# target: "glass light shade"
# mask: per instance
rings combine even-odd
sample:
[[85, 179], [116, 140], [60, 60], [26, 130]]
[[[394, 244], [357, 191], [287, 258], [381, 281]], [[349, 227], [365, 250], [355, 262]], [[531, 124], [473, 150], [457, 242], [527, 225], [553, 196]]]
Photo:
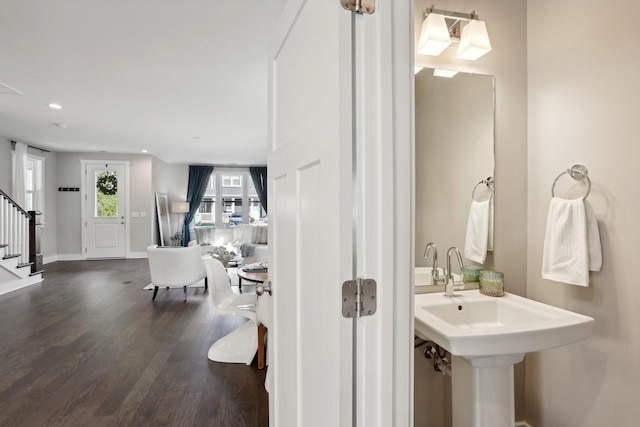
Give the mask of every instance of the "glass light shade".
[[457, 58], [471, 60], [475, 60], [491, 51], [491, 46], [490, 42], [484, 21], [472, 20], [467, 23], [463, 29], [457, 53]]
[[185, 213], [189, 212], [189, 203], [187, 202], [172, 202], [171, 205], [171, 212], [174, 213]]
[[437, 56], [441, 54], [451, 43], [451, 40], [444, 16], [440, 14], [431, 13], [426, 18], [423, 23], [420, 37], [418, 45], [418, 54]]

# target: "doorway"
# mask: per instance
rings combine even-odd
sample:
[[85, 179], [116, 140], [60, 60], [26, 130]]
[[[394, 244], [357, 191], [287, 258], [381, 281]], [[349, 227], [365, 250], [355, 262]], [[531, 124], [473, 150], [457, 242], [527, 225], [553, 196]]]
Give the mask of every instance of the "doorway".
[[85, 259], [108, 258], [126, 258], [128, 235], [127, 221], [128, 215], [128, 188], [129, 162], [121, 161], [82, 161], [82, 167], [84, 175], [84, 196], [82, 200], [84, 255]]

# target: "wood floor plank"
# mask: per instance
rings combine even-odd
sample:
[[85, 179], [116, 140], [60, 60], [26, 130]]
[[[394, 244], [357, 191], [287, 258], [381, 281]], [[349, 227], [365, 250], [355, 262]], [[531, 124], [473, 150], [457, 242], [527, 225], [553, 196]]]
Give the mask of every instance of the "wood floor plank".
[[265, 371], [253, 365], [215, 363], [207, 360], [207, 352], [212, 343], [243, 323], [245, 319], [215, 315], [205, 289], [189, 289], [187, 302], [183, 301], [182, 291], [174, 289], [159, 293], [155, 302], [150, 301], [152, 292], [141, 289], [149, 283], [148, 260], [107, 260], [100, 261], [59, 262], [48, 264], [44, 282], [0, 296], [0, 426], [20, 427], [56, 425], [69, 426], [167, 426], [266, 427], [268, 423], [268, 396], [263, 387]]

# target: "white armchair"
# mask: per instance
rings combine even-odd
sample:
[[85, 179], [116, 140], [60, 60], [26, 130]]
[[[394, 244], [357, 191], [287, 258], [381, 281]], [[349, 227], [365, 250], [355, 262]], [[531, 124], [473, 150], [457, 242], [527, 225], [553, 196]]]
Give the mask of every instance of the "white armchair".
[[187, 301], [187, 286], [197, 283], [203, 279], [205, 280], [205, 290], [208, 290], [208, 279], [203, 265], [200, 246], [184, 247], [159, 247], [152, 245], [147, 248], [149, 266], [152, 284], [154, 285], [154, 290], [152, 300], [155, 300], [159, 287], [174, 288], [182, 287], [184, 291], [184, 300]]
[[229, 363], [240, 363], [251, 364], [258, 348], [256, 313], [257, 294], [253, 293], [247, 294], [237, 294], [232, 291], [228, 274], [221, 262], [213, 258], [204, 260], [204, 267], [208, 278], [212, 285], [210, 295], [215, 313], [222, 315], [233, 315], [245, 317], [248, 321], [227, 335], [217, 340], [210, 348], [208, 352], [208, 358], [213, 361]]

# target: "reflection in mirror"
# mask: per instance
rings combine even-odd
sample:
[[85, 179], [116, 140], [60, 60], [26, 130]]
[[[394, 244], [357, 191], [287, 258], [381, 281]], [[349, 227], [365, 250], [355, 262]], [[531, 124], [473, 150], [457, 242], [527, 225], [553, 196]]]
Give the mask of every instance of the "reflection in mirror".
[[[433, 251], [429, 250], [428, 259], [424, 258], [426, 245], [431, 242], [437, 246], [439, 258], [438, 267], [445, 268], [447, 248], [457, 246], [465, 256], [464, 265], [481, 265], [483, 269], [493, 269], [493, 251], [473, 250], [467, 242], [467, 228], [470, 218], [477, 218], [479, 205], [492, 198], [492, 185], [480, 182], [494, 176], [494, 76], [460, 73], [451, 78], [435, 77], [432, 69], [425, 68], [415, 75], [415, 192], [415, 244], [416, 286], [427, 283], [419, 283], [419, 277], [433, 277], [431, 273]], [[487, 226], [486, 240], [490, 250], [493, 242], [493, 227]], [[493, 216], [493, 200], [483, 205], [491, 208], [489, 214], [489, 225]], [[480, 218], [487, 214], [482, 206]], [[470, 229], [469, 238], [475, 234]], [[481, 228], [475, 227], [476, 234]]]
[[171, 245], [171, 229], [169, 209], [168, 199], [167, 194], [163, 193], [156, 193], [156, 199], [157, 217], [159, 232], [159, 240], [158, 244], [162, 246], [167, 246]]

